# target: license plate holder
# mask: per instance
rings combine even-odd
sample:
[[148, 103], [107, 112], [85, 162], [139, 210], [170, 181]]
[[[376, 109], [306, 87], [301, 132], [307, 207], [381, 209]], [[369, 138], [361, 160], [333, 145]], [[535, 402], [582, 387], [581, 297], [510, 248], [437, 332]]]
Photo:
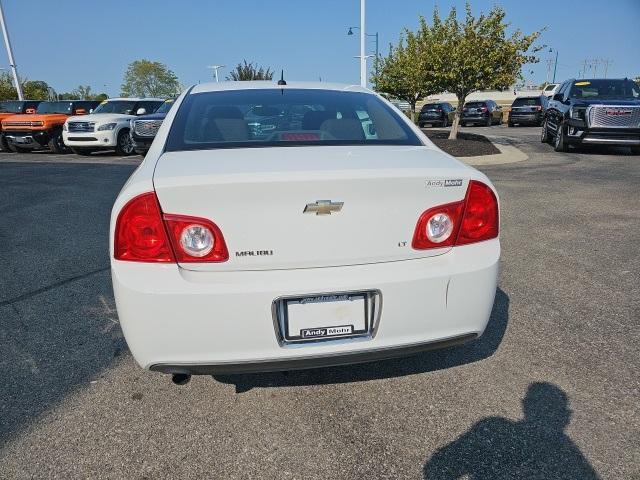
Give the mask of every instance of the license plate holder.
[[344, 292], [315, 294], [299, 296], [281, 297], [273, 302], [274, 325], [280, 345], [316, 342], [363, 337], [373, 337], [377, 326], [381, 307], [381, 295], [379, 291]]

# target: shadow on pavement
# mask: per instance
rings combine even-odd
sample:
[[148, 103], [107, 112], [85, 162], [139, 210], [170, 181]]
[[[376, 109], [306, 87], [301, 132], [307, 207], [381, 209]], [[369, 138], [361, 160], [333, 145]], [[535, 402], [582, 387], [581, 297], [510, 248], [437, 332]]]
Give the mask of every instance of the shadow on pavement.
[[490, 357], [499, 347], [507, 327], [509, 307], [509, 296], [498, 287], [490, 320], [483, 336], [473, 342], [460, 346], [433, 351], [429, 351], [409, 357], [362, 364], [316, 369], [256, 374], [216, 375], [212, 378], [220, 382], [235, 385], [238, 394], [256, 387], [273, 387], [344, 383], [396, 377], [435, 371], [471, 363]]
[[500, 417], [487, 417], [478, 422], [456, 440], [435, 452], [425, 464], [423, 472], [425, 480], [452, 480], [456, 479], [483, 480], [517, 479], [592, 480], [599, 478], [593, 468], [574, 443], [564, 432], [571, 419], [567, 396], [563, 390], [550, 383], [531, 383], [523, 401], [524, 419], [515, 421]]

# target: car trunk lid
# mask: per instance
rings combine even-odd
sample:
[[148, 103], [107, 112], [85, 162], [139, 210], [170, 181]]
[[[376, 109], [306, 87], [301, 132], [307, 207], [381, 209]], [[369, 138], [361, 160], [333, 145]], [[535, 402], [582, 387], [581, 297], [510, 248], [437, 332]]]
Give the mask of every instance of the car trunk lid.
[[203, 217], [215, 222], [222, 231], [229, 250], [229, 260], [223, 263], [189, 263], [180, 265], [189, 270], [262, 270], [352, 265], [422, 258], [446, 253], [450, 248], [417, 251], [410, 248], [415, 226], [421, 213], [434, 206], [464, 199], [471, 169], [433, 147], [397, 146], [303, 147], [201, 150], [164, 153], [158, 161], [154, 175], [154, 185], [163, 213]]

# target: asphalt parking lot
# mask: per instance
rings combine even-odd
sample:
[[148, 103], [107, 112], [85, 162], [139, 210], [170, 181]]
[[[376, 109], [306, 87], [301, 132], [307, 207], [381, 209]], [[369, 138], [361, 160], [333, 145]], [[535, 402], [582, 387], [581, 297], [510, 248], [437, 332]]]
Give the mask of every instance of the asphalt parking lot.
[[193, 378], [187, 386], [173, 386], [169, 377], [141, 370], [130, 357], [119, 326], [110, 284], [107, 240], [110, 206], [140, 158], [55, 156], [48, 153], [0, 155], [0, 478], [151, 478], [430, 479], [640, 479], [640, 198], [640, 158], [623, 149], [556, 153], [538, 140], [539, 128], [469, 127], [470, 132], [492, 135], [523, 150], [529, 158], [518, 163], [480, 166], [496, 185], [502, 199], [502, 261], [499, 288], [487, 333], [474, 343], [404, 359], [345, 367], [286, 373]]

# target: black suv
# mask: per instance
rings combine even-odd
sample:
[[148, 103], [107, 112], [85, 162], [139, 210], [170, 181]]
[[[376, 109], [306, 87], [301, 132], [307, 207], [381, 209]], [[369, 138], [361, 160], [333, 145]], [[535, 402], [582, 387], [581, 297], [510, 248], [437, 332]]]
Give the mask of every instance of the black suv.
[[485, 100], [483, 101], [471, 101], [464, 104], [460, 121], [462, 126], [466, 126], [468, 124], [479, 124], [487, 126], [491, 126], [494, 124], [501, 124], [503, 112], [501, 107], [491, 100]]
[[634, 154], [640, 154], [640, 87], [632, 80], [626, 79], [572, 79], [564, 82], [550, 101], [542, 127], [541, 141], [552, 143], [556, 151], [566, 151], [570, 145], [592, 144], [630, 146]]
[[517, 124], [520, 125], [531, 124], [541, 126], [548, 102], [547, 96], [540, 95], [542, 96], [528, 97], [519, 97], [515, 99], [511, 107], [508, 117], [508, 127], [512, 127]]
[[174, 99], [167, 99], [153, 114], [142, 115], [130, 121], [130, 132], [135, 152], [141, 155], [146, 155], [163, 121], [174, 102]]
[[436, 124], [445, 127], [452, 123], [455, 112], [455, 108], [449, 103], [443, 102], [445, 103], [431, 103], [423, 105], [420, 111], [418, 119], [418, 126], [421, 128], [428, 124], [432, 126]]

